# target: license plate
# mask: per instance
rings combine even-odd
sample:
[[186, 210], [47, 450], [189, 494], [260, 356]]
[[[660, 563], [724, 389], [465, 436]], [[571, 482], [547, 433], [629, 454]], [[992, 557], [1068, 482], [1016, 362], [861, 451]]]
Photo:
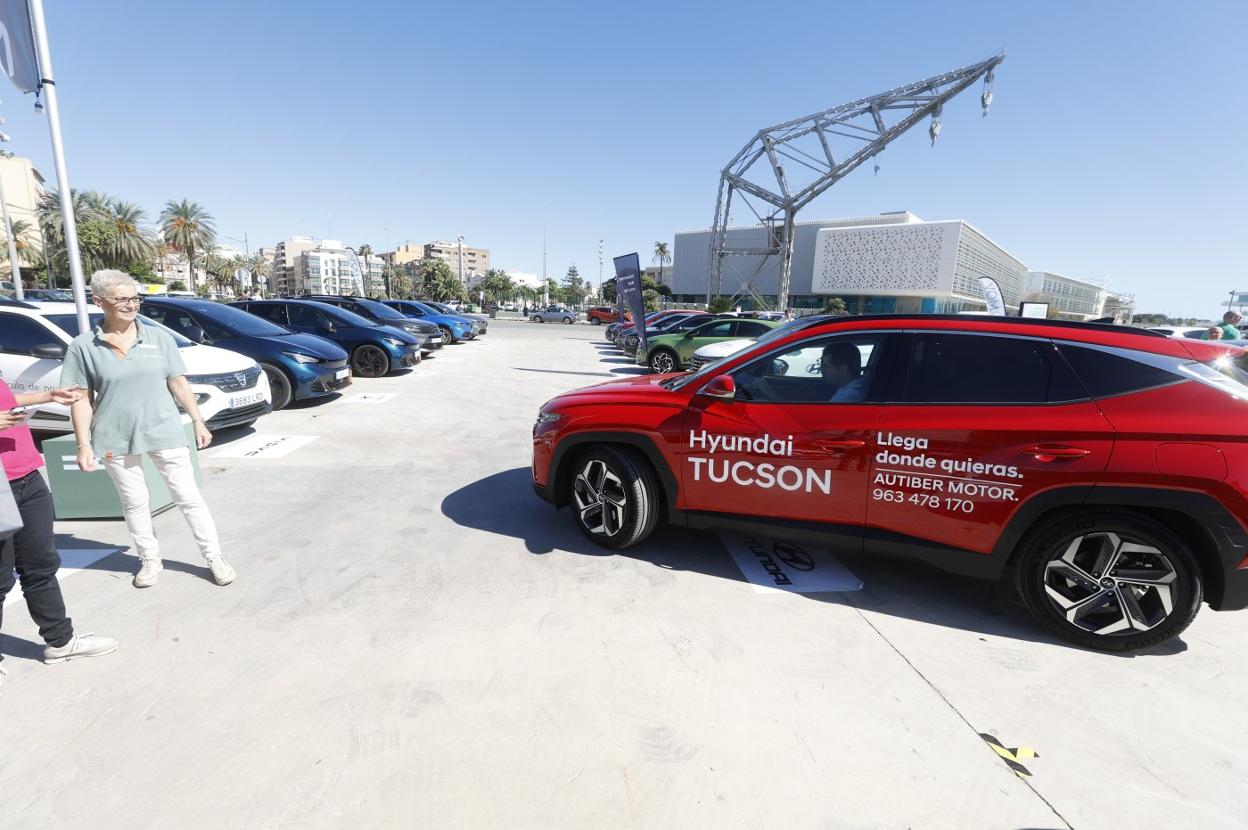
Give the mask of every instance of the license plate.
[[343, 368], [335, 372], [335, 378], [340, 380], [346, 378], [350, 373], [348, 368]]
[[263, 393], [254, 393], [247, 395], [232, 397], [229, 400], [229, 408], [233, 409], [247, 406], [264, 401], [264, 397]]

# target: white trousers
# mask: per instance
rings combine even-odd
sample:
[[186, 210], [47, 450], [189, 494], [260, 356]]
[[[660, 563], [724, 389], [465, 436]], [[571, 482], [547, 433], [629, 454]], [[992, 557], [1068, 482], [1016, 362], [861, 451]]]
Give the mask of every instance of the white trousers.
[[[205, 559], [219, 557], [221, 553], [217, 531], [207, 505], [196, 482], [188, 447], [147, 452], [164, 480], [176, 505], [180, 508]], [[119, 493], [128, 530], [132, 536], [140, 559], [160, 560], [159, 546], [153, 527], [148, 488], [144, 475], [141, 454], [113, 456], [102, 463]]]

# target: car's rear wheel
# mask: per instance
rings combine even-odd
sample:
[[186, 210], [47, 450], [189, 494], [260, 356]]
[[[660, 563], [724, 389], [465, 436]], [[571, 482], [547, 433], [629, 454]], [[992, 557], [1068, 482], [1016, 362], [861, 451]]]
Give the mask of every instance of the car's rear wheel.
[[659, 489], [649, 465], [629, 448], [604, 445], [592, 449], [578, 457], [570, 485], [570, 500], [577, 524], [585, 535], [600, 546], [621, 550], [647, 538], [655, 527], [660, 512]]
[[590, 323], [593, 325], [601, 325], [602, 323], [601, 319], [595, 317], [590, 319]]
[[1024, 540], [1014, 570], [1015, 586], [1032, 615], [1042, 624], [1063, 638], [1096, 650], [1126, 652], [1154, 646], [1178, 636], [1194, 619], [1202, 601], [1203, 589], [1199, 565], [1187, 544], [1162, 524], [1132, 513], [1086, 513], [1043, 526]]
[[356, 375], [367, 378], [375, 378], [384, 376], [389, 370], [389, 358], [385, 351], [379, 347], [365, 344], [359, 347], [354, 351], [352, 358], [352, 368]]
[[667, 349], [659, 349], [650, 355], [647, 361], [650, 370], [655, 373], [661, 374], [679, 371], [679, 359], [673, 352]]
[[268, 380], [271, 390], [273, 411], [281, 410], [290, 404], [293, 397], [292, 384], [282, 369], [271, 364], [262, 363], [261, 366]]
[[563, 319], [563, 323], [566, 324], [571, 324], [574, 322], [573, 318], [569, 317], [564, 317]]

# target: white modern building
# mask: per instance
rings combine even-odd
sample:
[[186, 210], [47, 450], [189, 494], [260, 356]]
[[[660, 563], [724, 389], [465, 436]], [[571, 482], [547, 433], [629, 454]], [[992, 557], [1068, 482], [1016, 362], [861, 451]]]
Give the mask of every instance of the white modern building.
[[1062, 319], [1081, 321], [1092, 320], [1106, 316], [1105, 308], [1108, 292], [1103, 284], [1096, 281], [1071, 277], [1047, 271], [1032, 270], [1027, 273], [1026, 300], [1047, 303], [1049, 307], [1050, 315]]
[[375, 296], [385, 293], [385, 262], [381, 256], [355, 257], [359, 267], [359, 274], [353, 272], [352, 263], [353, 253], [340, 240], [319, 239], [305, 236], [295, 236], [275, 245], [271, 286], [274, 294], [293, 296], [312, 293], [345, 295], [364, 293]]

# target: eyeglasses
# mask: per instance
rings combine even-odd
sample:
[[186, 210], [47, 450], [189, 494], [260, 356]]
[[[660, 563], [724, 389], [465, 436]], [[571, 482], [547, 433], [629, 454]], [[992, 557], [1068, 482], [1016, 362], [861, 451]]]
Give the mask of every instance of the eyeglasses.
[[106, 300], [111, 304], [117, 307], [128, 306], [133, 306], [137, 307], [141, 305], [142, 301], [142, 296], [135, 296], [112, 298], [101, 298]]

